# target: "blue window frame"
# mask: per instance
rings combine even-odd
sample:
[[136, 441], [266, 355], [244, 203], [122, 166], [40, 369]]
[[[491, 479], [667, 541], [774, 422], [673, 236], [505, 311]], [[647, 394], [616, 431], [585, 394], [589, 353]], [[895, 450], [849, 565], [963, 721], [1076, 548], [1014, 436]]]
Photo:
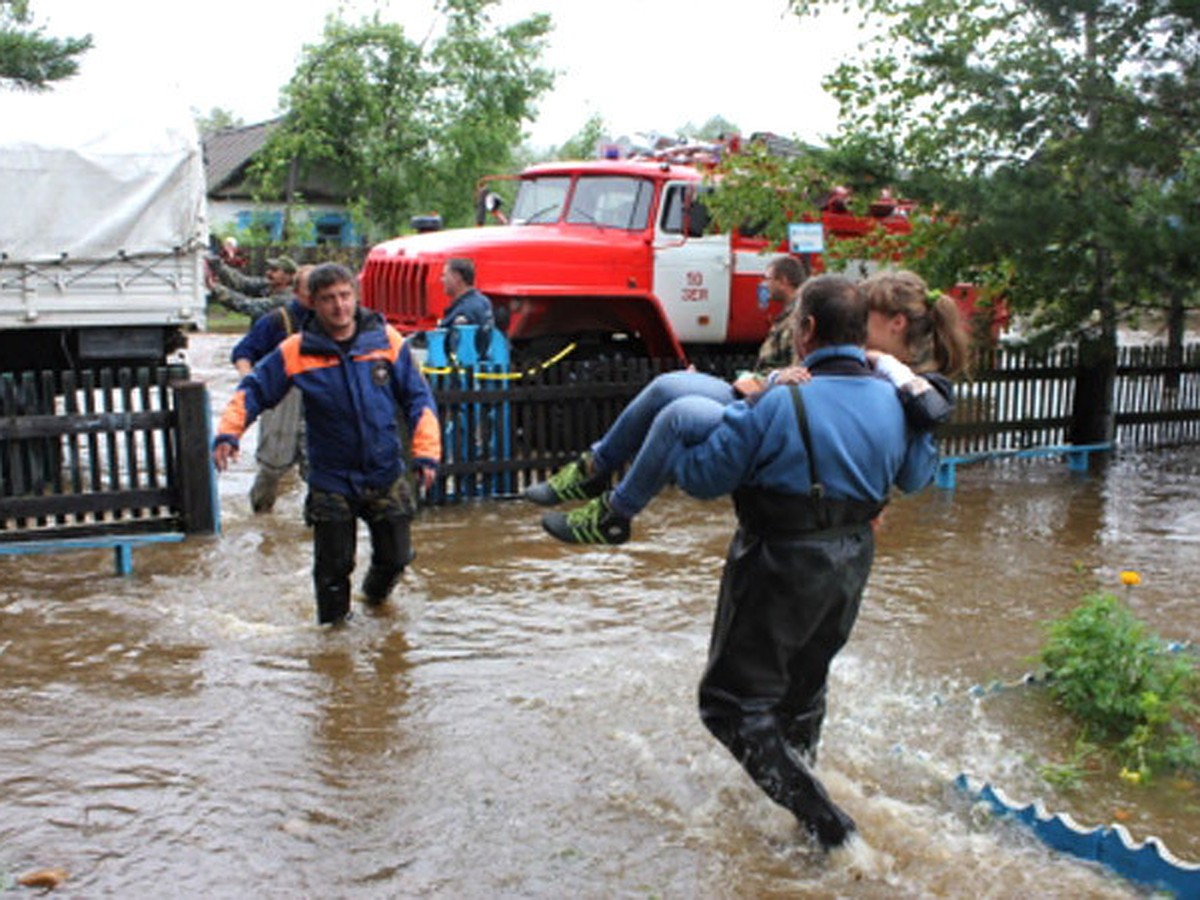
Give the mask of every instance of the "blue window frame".
[[245, 210], [238, 212], [236, 217], [238, 228], [248, 230], [263, 229], [272, 242], [280, 242], [283, 237], [283, 213], [279, 211]]

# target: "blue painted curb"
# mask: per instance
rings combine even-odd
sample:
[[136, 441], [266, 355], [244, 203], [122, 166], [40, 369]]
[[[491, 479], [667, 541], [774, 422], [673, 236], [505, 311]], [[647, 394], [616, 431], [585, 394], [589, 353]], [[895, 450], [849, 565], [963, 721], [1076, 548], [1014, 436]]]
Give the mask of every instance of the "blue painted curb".
[[[1178, 860], [1157, 837], [1151, 836], [1141, 843], [1134, 842], [1128, 831], [1119, 824], [1083, 829], [1066, 813], [1049, 814], [1040, 800], [1022, 806], [1011, 801], [1000, 789], [961, 772], [954, 781], [955, 786], [988, 805], [999, 815], [1015, 817], [1029, 827], [1039, 839], [1053, 849], [1105, 865], [1123, 878], [1189, 898], [1200, 898], [1200, 864]], [[968, 692], [971, 697], [979, 698], [1015, 688], [1042, 685], [1052, 677], [1047, 672], [1031, 672], [1014, 682], [994, 682], [974, 685]], [[1188, 641], [1169, 643], [1166, 648], [1171, 652], [1196, 652], [1196, 644]]]
[[1098, 826], [1090, 829], [1081, 828], [1068, 814], [1048, 814], [1039, 801], [1023, 805], [1013, 802], [999, 789], [961, 773], [953, 784], [975, 799], [987, 803], [996, 814], [1015, 818], [1027, 826], [1049, 847], [1085, 860], [1099, 862], [1126, 879], [1188, 898], [1200, 897], [1200, 865], [1181, 861], [1157, 838], [1152, 836], [1142, 843], [1134, 842], [1127, 830], [1121, 825]]

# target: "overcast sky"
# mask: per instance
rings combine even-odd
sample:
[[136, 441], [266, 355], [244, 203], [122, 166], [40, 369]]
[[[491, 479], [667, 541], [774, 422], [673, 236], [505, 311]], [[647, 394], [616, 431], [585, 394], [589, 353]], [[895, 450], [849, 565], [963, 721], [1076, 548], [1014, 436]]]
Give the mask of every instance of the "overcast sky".
[[[786, 11], [786, 0], [739, 0], [729, 3], [652, 0], [504, 0], [493, 12], [494, 22], [510, 22], [540, 10], [549, 12], [555, 25], [543, 63], [559, 73], [554, 91], [542, 99], [538, 120], [527, 127], [531, 144], [542, 147], [566, 141], [595, 113], [603, 117], [613, 137], [644, 131], [671, 131], [686, 123], [702, 124], [715, 114], [725, 117], [746, 133], [764, 130], [814, 141], [836, 130], [836, 107], [819, 85], [841, 56], [854, 53], [859, 34], [850, 19], [833, 13], [803, 22]], [[206, 115], [213, 107], [226, 108], [249, 124], [269, 118], [277, 113], [279, 91], [294, 71], [302, 45], [319, 41], [326, 13], [338, 7], [338, 0], [214, 0], [193, 4], [148, 0], [31, 0], [36, 21], [55, 37], [92, 33], [95, 46], [83, 59], [87, 74], [125, 81], [124, 90], [136, 93], [142, 85], [175, 86], [192, 108]], [[438, 25], [431, 0], [349, 1], [350, 19], [378, 7], [386, 20], [403, 23], [410, 38], [421, 39]]]

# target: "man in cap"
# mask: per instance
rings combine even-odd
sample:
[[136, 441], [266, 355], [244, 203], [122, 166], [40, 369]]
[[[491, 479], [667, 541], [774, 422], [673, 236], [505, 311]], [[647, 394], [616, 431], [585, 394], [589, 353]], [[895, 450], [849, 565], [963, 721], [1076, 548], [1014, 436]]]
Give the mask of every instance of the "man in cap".
[[265, 276], [247, 276], [218, 259], [210, 260], [213, 273], [218, 282], [211, 287], [212, 299], [232, 310], [249, 316], [253, 322], [271, 310], [295, 299], [295, 280], [298, 267], [294, 260], [285, 255], [266, 259]]

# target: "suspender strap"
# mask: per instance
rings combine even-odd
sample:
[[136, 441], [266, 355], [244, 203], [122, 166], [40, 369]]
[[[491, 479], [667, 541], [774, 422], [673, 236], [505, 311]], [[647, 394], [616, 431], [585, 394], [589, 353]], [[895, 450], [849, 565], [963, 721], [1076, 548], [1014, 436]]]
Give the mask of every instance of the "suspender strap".
[[810, 496], [818, 499], [823, 497], [825, 490], [817, 475], [810, 430], [805, 407], [801, 392], [797, 385], [790, 385], [790, 391], [802, 441], [805, 448], [808, 461], [810, 484]]

